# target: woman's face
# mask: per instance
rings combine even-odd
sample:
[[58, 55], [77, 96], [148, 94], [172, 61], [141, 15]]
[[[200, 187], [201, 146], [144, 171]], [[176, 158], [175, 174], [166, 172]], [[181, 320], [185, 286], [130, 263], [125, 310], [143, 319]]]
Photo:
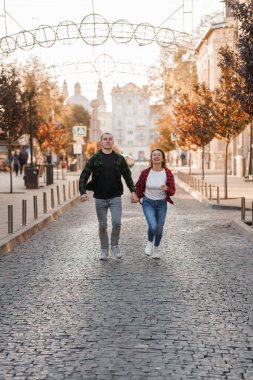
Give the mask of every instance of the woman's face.
[[157, 150], [156, 150], [152, 153], [151, 158], [152, 164], [158, 164], [162, 165], [163, 160], [163, 156], [161, 152]]

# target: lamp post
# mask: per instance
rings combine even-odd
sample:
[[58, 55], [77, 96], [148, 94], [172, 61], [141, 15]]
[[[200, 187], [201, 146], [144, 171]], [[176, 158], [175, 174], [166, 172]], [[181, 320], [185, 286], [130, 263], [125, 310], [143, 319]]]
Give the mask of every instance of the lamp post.
[[29, 138], [30, 144], [30, 156], [31, 167], [33, 167], [33, 135], [32, 118], [32, 104], [31, 100], [32, 96], [30, 93], [28, 100], [29, 106], [29, 128], [30, 140]]

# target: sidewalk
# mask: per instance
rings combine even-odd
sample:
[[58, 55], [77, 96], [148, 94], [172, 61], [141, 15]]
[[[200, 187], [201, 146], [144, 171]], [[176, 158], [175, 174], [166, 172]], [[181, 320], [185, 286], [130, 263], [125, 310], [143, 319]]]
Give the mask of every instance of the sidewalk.
[[[200, 192], [195, 188], [177, 177], [179, 172], [187, 174], [189, 173], [189, 167], [180, 167], [176, 169], [176, 174], [175, 178], [178, 185], [190, 194], [196, 199], [210, 208], [217, 209], [231, 209], [238, 210], [238, 217], [232, 221], [231, 226], [241, 233], [251, 241], [253, 242], [253, 238], [252, 217], [253, 213], [252, 209], [253, 195], [253, 181], [245, 181], [244, 178], [228, 175], [228, 199], [224, 199], [224, 174], [220, 171], [215, 171], [205, 170], [205, 178], [204, 180], [207, 184], [207, 197], [206, 194], [206, 190], [204, 187], [202, 195], [202, 189], [200, 184]], [[245, 206], [246, 210], [245, 215], [245, 222], [241, 221], [241, 198], [245, 197]], [[202, 179], [200, 170], [193, 169], [191, 175], [198, 180]], [[210, 200], [209, 186], [212, 185], [212, 200]], [[219, 187], [219, 202], [217, 202], [217, 187]]]
[[[221, 207], [239, 209], [241, 209], [241, 197], [245, 197], [246, 203], [246, 207], [251, 210], [251, 204], [253, 200], [253, 181], [245, 181], [244, 178], [239, 177], [231, 175], [228, 175], [228, 199], [224, 199], [224, 176], [222, 171], [215, 171], [205, 170], [205, 176], [204, 181], [209, 185], [213, 185], [214, 187], [212, 192], [213, 200], [211, 201], [204, 197], [202, 198], [207, 200], [210, 207], [213, 206], [220, 208]], [[192, 176], [200, 180], [202, 179], [200, 170], [192, 169]], [[176, 169], [176, 173], [181, 172], [189, 174], [189, 167], [180, 167]], [[216, 189], [217, 185], [219, 188], [220, 200], [220, 204], [217, 204], [217, 196]], [[209, 191], [208, 196], [209, 198]]]
[[[78, 184], [79, 172], [67, 173], [66, 179], [62, 179], [62, 172], [59, 171], [57, 180], [57, 174], [55, 170], [54, 175], [54, 183], [47, 186], [42, 176], [39, 181], [40, 189], [26, 189], [22, 175], [17, 176], [13, 174], [13, 193], [10, 193], [10, 173], [0, 173], [0, 213], [1, 217], [0, 222], [0, 254], [11, 250], [19, 243], [27, 239], [41, 229], [47, 224], [56, 219], [76, 202], [79, 198]], [[13, 233], [8, 233], [8, 205], [13, 205]], [[25, 219], [22, 216], [22, 209], [23, 199], [27, 203], [26, 222], [24, 226]], [[38, 219], [34, 217], [34, 196], [37, 196]], [[46, 204], [45, 201], [45, 195], [42, 194], [46, 192]], [[44, 208], [46, 205], [46, 211]]]

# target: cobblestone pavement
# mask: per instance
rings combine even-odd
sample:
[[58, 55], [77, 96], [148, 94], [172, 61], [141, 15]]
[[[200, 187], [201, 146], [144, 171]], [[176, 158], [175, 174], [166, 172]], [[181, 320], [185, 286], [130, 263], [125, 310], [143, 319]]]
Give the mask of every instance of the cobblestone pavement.
[[230, 219], [235, 215], [234, 211], [214, 210], [206, 208], [183, 191], [178, 189], [174, 207], [170, 207], [162, 247], [162, 260], [153, 260], [145, 257], [143, 252], [146, 236], [146, 225], [139, 205], [130, 205], [128, 193], [123, 197], [124, 205], [122, 243], [123, 259], [118, 261], [111, 258], [105, 263], [98, 260], [99, 249], [93, 200], [75, 207], [30, 240], [20, 245], [11, 253], [0, 258], [1, 303], [0, 314], [0, 380], [38, 379], [101, 380], [222, 379], [246, 380], [253, 379], [252, 281], [253, 245], [229, 226]]

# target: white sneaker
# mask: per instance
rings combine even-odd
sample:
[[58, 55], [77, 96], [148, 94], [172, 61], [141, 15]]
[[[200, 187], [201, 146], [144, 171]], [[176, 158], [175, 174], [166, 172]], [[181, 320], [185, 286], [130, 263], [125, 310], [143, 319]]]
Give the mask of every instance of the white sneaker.
[[148, 256], [152, 255], [153, 251], [153, 242], [148, 241], [145, 248], [145, 251], [144, 251], [147, 256]]
[[107, 260], [109, 252], [108, 249], [101, 249], [100, 256], [100, 260]]
[[119, 246], [113, 246], [111, 247], [112, 249], [113, 254], [116, 259], [121, 259], [122, 256], [121, 253]]
[[160, 259], [160, 251], [159, 247], [155, 246], [154, 247], [153, 251], [154, 253], [152, 257], [154, 259]]

